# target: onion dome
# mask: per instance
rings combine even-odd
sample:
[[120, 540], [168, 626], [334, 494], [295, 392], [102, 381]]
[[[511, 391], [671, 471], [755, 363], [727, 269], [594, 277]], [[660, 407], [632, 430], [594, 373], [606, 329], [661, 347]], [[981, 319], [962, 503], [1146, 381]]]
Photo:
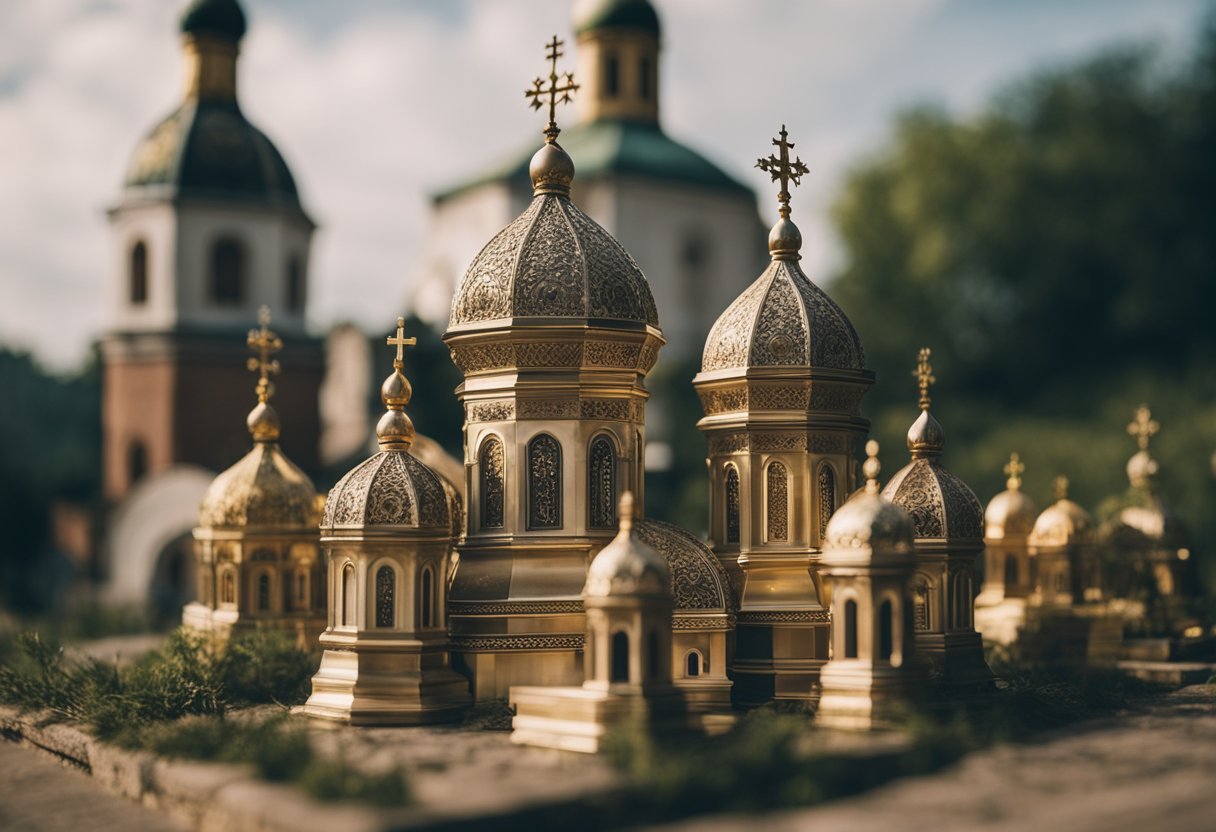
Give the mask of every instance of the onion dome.
[[410, 453], [415, 428], [403, 409], [412, 396], [412, 387], [402, 372], [404, 364], [404, 347], [415, 344], [417, 339], [404, 337], [404, 319], [398, 318], [397, 334], [386, 341], [397, 348], [393, 373], [382, 383], [381, 396], [387, 410], [379, 421], [376, 430], [380, 452], [356, 466], [335, 485], [327, 498], [321, 522], [322, 531], [328, 533], [382, 527], [386, 529], [417, 529], [451, 536], [453, 527], [452, 512], [453, 499], [458, 497], [442, 477]]
[[1029, 534], [1035, 522], [1037, 511], [1034, 501], [1021, 490], [1021, 473], [1025, 470], [1018, 454], [1014, 452], [1004, 470], [1008, 477], [1006, 490], [993, 497], [985, 510], [984, 517], [985, 538], [989, 540], [1001, 540], [1011, 537], [1023, 537]]
[[907, 511], [881, 495], [878, 480], [880, 465], [877, 456], [879, 448], [877, 441], [871, 440], [866, 445], [867, 461], [863, 464], [866, 486], [847, 500], [828, 522], [824, 538], [824, 560], [829, 561], [857, 558], [871, 559], [882, 556], [907, 556], [912, 552], [914, 533], [913, 522]]
[[238, 43], [247, 31], [247, 22], [243, 11], [236, 0], [194, 0], [183, 13], [181, 20], [181, 30], [183, 34], [194, 35], [205, 35], [227, 39]]
[[573, 23], [575, 32], [580, 35], [591, 30], [614, 28], [627, 28], [644, 30], [657, 36], [661, 33], [658, 15], [653, 5], [647, 0], [582, 0], [576, 6], [573, 13]]
[[1082, 507], [1068, 498], [1068, 478], [1059, 475], [1055, 481], [1056, 501], [1042, 512], [1036, 520], [1028, 540], [1030, 546], [1064, 546], [1079, 543], [1088, 542], [1093, 528], [1092, 518]]
[[912, 516], [916, 538], [981, 540], [983, 532], [983, 512], [980, 502], [968, 485], [947, 469], [940, 461], [945, 441], [944, 430], [930, 412], [929, 386], [935, 381], [929, 361], [930, 350], [924, 347], [920, 352], [916, 374], [920, 388], [920, 415], [909, 429], [907, 443], [912, 456], [911, 462], [893, 476], [882, 491], [883, 496], [903, 507]]
[[258, 356], [249, 362], [250, 369], [261, 373], [257, 388], [258, 403], [248, 416], [247, 425], [255, 444], [252, 450], [234, 465], [217, 476], [208, 489], [200, 506], [200, 526], [204, 528], [242, 529], [252, 527], [290, 528], [315, 527], [318, 518], [316, 489], [310, 479], [282, 453], [278, 445], [280, 434], [279, 417], [269, 402], [274, 390], [268, 376], [279, 371], [279, 362], [269, 357], [281, 349], [282, 341], [268, 328], [270, 311], [264, 306], [260, 313], [261, 328], [249, 332], [248, 343]]
[[671, 576], [666, 560], [653, 548], [640, 540], [633, 530], [634, 499], [631, 492], [625, 492], [621, 497], [619, 505], [619, 530], [617, 536], [595, 556], [589, 567], [584, 592], [584, 598], [603, 598], [624, 596], [635, 597], [645, 596], [671, 598]]
[[1150, 545], [1172, 548], [1187, 547], [1189, 537], [1185, 526], [1157, 493], [1159, 465], [1150, 452], [1150, 440], [1160, 429], [1159, 423], [1153, 419], [1149, 406], [1142, 405], [1137, 409], [1134, 420], [1127, 426], [1128, 433], [1137, 440], [1138, 450], [1129, 460], [1126, 468], [1130, 486], [1126, 505], [1119, 512], [1116, 518], [1115, 535], [1126, 537], [1130, 531], [1143, 537]]

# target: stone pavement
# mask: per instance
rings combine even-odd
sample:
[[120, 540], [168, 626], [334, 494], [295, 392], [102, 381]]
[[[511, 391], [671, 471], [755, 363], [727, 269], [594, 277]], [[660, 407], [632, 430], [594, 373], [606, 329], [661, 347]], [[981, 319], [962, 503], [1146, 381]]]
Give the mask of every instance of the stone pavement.
[[185, 829], [163, 815], [148, 810], [129, 800], [113, 794], [85, 773], [58, 763], [42, 752], [0, 740], [0, 829], [10, 832], [179, 832]]
[[721, 816], [693, 819], [661, 828], [666, 832], [732, 832], [736, 830], [778, 832], [847, 830], [853, 832], [1000, 830], [1099, 832], [1174, 832], [1216, 829], [1216, 685], [1186, 687], [1159, 700], [1145, 713], [1128, 714], [1021, 746], [999, 746], [969, 755], [955, 766], [934, 775], [899, 780], [865, 794], [810, 809], [781, 811], [761, 816]]

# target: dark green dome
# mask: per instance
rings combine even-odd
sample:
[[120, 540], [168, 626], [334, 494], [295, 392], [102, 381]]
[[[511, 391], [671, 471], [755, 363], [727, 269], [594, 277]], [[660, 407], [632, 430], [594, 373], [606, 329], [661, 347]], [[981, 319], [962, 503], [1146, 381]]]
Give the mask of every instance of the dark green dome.
[[648, 0], [584, 0], [576, 6], [573, 15], [574, 30], [580, 35], [588, 31], [605, 28], [628, 28], [643, 29], [651, 32], [657, 37], [660, 33], [660, 23], [656, 10]]
[[301, 208], [294, 180], [283, 157], [267, 137], [246, 120], [235, 102], [189, 100], [155, 127], [136, 147], [124, 184], [129, 195], [204, 197], [246, 200]]
[[237, 0], [194, 0], [184, 12], [181, 19], [181, 31], [185, 34], [209, 34], [239, 41], [247, 31], [246, 17]]

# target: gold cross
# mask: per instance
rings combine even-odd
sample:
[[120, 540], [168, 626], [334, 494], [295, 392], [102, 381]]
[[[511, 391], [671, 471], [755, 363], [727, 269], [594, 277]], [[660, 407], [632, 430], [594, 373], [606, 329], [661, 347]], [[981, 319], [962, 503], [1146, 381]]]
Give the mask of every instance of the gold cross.
[[271, 318], [269, 308], [264, 305], [259, 310], [259, 329], [249, 331], [247, 341], [249, 347], [257, 355], [248, 359], [247, 366], [250, 371], [259, 372], [260, 376], [256, 390], [259, 401], [265, 403], [274, 392], [273, 384], [269, 380], [269, 375], [280, 373], [280, 363], [270, 357], [284, 346], [280, 337], [268, 328]]
[[1017, 452], [1011, 453], [1009, 462], [1004, 467], [1004, 472], [1008, 476], [1007, 487], [1011, 490], [1019, 490], [1021, 483], [1021, 475], [1025, 470], [1025, 466], [1020, 462], [1020, 458]]
[[1068, 477], [1063, 475], [1059, 475], [1054, 480], [1054, 487], [1056, 499], [1060, 501], [1068, 499], [1069, 484], [1070, 485]]
[[919, 404], [920, 410], [928, 410], [930, 405], [929, 387], [936, 382], [929, 360], [931, 352], [930, 348], [924, 347], [919, 350], [917, 368], [913, 374], [918, 380], [920, 395]]
[[773, 182], [780, 180], [781, 186], [778, 198], [780, 205], [780, 214], [783, 219], [788, 219], [790, 212], [789, 204], [791, 197], [788, 184], [792, 181], [795, 186], [799, 186], [801, 177], [809, 172], [809, 168], [797, 157], [791, 162], [789, 152], [796, 144], [787, 141], [787, 131], [783, 124], [779, 139], [773, 139], [771, 143], [779, 149], [779, 155], [771, 155], [757, 160], [756, 167], [770, 174]]
[[1134, 420], [1127, 427], [1127, 432], [1137, 440], [1138, 445], [1141, 450], [1147, 450], [1150, 438], [1159, 432], [1160, 426], [1158, 422], [1152, 419], [1151, 412], [1147, 405], [1142, 405], [1137, 409]]
[[391, 346], [396, 346], [396, 356], [394, 362], [394, 367], [399, 370], [403, 368], [404, 364], [404, 347], [416, 345], [417, 341], [415, 337], [406, 338], [404, 335], [404, 317], [398, 317], [397, 322], [396, 336], [389, 336], [386, 340], [387, 344]]
[[544, 87], [544, 80], [538, 76], [534, 81], [532, 88], [525, 91], [525, 98], [532, 98], [531, 107], [538, 111], [543, 105], [543, 97], [548, 96], [548, 122], [544, 131], [548, 141], [553, 143], [560, 132], [555, 123], [555, 112], [557, 103], [567, 103], [572, 100], [571, 93], [581, 88], [575, 83], [573, 74], [568, 72], [559, 76], [556, 67], [558, 58], [564, 55], [560, 48], [565, 44], [554, 35], [551, 41], [546, 44], [547, 57], [551, 65], [548, 88]]

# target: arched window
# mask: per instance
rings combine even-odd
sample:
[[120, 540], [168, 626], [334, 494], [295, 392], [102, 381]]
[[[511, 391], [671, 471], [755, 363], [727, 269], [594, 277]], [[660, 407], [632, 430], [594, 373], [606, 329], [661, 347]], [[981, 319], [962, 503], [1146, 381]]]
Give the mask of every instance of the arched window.
[[344, 568], [342, 576], [342, 611], [341, 622], [343, 626], [357, 626], [356, 613], [356, 589], [354, 575], [354, 567], [348, 563]]
[[271, 612], [271, 578], [268, 573], [263, 572], [258, 576], [256, 588], [256, 609], [260, 612]]
[[725, 481], [726, 525], [726, 539], [728, 543], [738, 543], [740, 539], [740, 487], [738, 470], [733, 466], [727, 466]]
[[627, 632], [619, 631], [613, 635], [611, 643], [611, 671], [610, 682], [629, 682], [629, 638]]
[[129, 483], [134, 484], [148, 472], [148, 456], [145, 444], [139, 440], [133, 440], [128, 447], [128, 465]]
[[845, 602], [844, 613], [844, 646], [845, 658], [858, 658], [858, 650], [857, 603], [851, 599]]
[[556, 529], [562, 527], [562, 458], [560, 444], [551, 435], [539, 434], [528, 443], [528, 529]]
[[298, 255], [292, 255], [288, 261], [286, 275], [286, 300], [288, 308], [293, 311], [302, 311], [304, 304], [304, 278], [302, 265]]
[[235, 604], [236, 592], [235, 579], [235, 575], [231, 568], [227, 568], [222, 574], [220, 584], [220, 602], [226, 604]]
[[695, 650], [691, 650], [686, 654], [685, 661], [685, 676], [691, 678], [700, 677], [702, 670], [702, 658], [700, 653]]
[[239, 304], [243, 301], [245, 292], [245, 255], [243, 247], [235, 238], [223, 237], [216, 241], [212, 247], [210, 265], [210, 297], [213, 302], [228, 305]]
[[619, 60], [616, 54], [608, 54], [605, 59], [604, 67], [603, 90], [605, 97], [613, 98], [619, 94]]
[[505, 505], [505, 463], [502, 443], [496, 437], [489, 437], [482, 445], [479, 456], [481, 503], [481, 528], [500, 528], [504, 527]]
[[922, 578], [913, 585], [913, 617], [915, 629], [919, 631], [928, 631], [930, 627], [928, 600], [928, 583]]
[[656, 679], [660, 674], [660, 663], [659, 642], [658, 633], [652, 629], [648, 634], [647, 643], [647, 677], [651, 679]]
[[822, 538], [826, 531], [826, 527], [834, 512], [836, 504], [836, 477], [834, 469], [830, 464], [824, 463], [819, 469], [817, 485], [818, 489], [820, 522], [820, 537]]
[[639, 92], [642, 100], [648, 100], [651, 96], [651, 88], [652, 84], [651, 75], [651, 62], [649, 56], [642, 56], [639, 63]]
[[768, 466], [766, 480], [766, 490], [767, 536], [769, 541], [787, 541], [789, 537], [789, 510], [787, 469], [783, 463], [773, 462]]
[[616, 528], [616, 457], [614, 444], [607, 436], [599, 435], [592, 440], [589, 452], [589, 485], [588, 498], [589, 502], [588, 523], [591, 528], [604, 529]]
[[891, 600], [884, 600], [879, 609], [879, 619], [878, 623], [879, 641], [878, 658], [884, 660], [890, 660], [893, 652], [894, 637], [893, 630], [893, 609]]
[[428, 566], [423, 568], [420, 578], [419, 598], [420, 626], [424, 628], [429, 628], [435, 626], [434, 615], [434, 591], [433, 586], [434, 582], [432, 569]]
[[396, 588], [397, 580], [395, 571], [391, 566], [383, 565], [377, 570], [375, 578], [375, 623], [377, 627], [392, 628], [396, 623]]
[[309, 578], [307, 569], [303, 568], [296, 569], [294, 577], [294, 605], [297, 610], [305, 610], [309, 608], [310, 604], [308, 582]]
[[141, 305], [147, 302], [148, 296], [148, 266], [147, 245], [142, 241], [138, 241], [131, 250], [129, 265], [129, 300], [132, 305]]
[[1004, 562], [1004, 579], [1006, 587], [1017, 585], [1019, 581], [1019, 566], [1016, 553], [1007, 553]]

